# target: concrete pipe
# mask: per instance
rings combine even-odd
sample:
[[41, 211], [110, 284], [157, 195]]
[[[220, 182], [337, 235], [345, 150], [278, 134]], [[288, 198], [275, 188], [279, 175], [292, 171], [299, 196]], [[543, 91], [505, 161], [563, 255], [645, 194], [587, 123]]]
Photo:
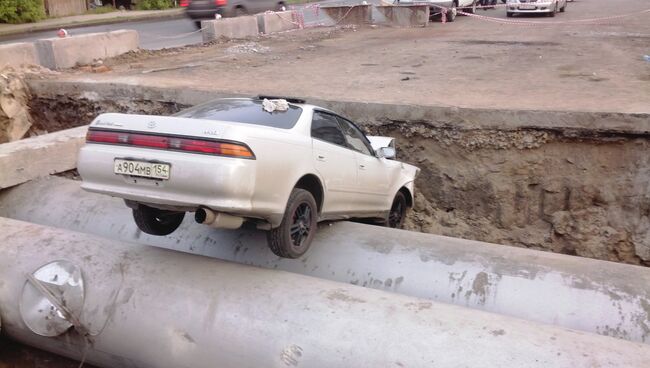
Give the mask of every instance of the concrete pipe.
[[49, 351], [105, 367], [226, 367], [246, 368], [293, 366], [313, 367], [428, 367], [645, 367], [650, 359], [650, 346], [531, 322], [465, 308], [274, 270], [256, 268], [154, 247], [129, 244], [85, 234], [0, 218], [0, 311], [5, 333], [12, 338]]
[[51, 178], [26, 184], [0, 194], [0, 215], [37, 223], [70, 229], [111, 238], [164, 247], [268, 268], [272, 268], [449, 303], [475, 308], [544, 323], [640, 342], [650, 342], [650, 269], [633, 266], [426, 234], [408, 232], [344, 222], [321, 226], [310, 251], [300, 260], [279, 259], [267, 249], [264, 233], [252, 230], [216, 230], [187, 219], [178, 231], [167, 237], [155, 237], [141, 233], [134, 224], [130, 211], [121, 200], [81, 191], [78, 182], [60, 178]]

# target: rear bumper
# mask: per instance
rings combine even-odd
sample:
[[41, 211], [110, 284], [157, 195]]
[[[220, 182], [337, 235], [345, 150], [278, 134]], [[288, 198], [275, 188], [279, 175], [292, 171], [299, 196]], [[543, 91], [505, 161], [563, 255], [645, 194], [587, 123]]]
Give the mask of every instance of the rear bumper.
[[[255, 191], [256, 160], [242, 159], [197, 154], [98, 144], [87, 144], [79, 152], [78, 170], [83, 180], [81, 187], [86, 190], [147, 204], [186, 211], [193, 211], [200, 207], [207, 207], [213, 210], [241, 216], [268, 219], [274, 216], [273, 211], [257, 211], [251, 202]], [[158, 180], [115, 174], [113, 168], [114, 158], [144, 161], [153, 161], [171, 164], [169, 180]]]

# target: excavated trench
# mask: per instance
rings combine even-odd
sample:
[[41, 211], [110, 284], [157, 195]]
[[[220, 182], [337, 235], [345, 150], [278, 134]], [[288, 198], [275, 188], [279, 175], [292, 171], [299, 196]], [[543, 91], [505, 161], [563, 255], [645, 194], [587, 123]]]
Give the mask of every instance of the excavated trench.
[[[421, 120], [411, 121], [374, 118], [361, 123], [369, 134], [397, 137], [399, 159], [419, 166], [422, 170], [416, 182], [417, 191], [414, 209], [406, 220], [405, 228], [412, 230], [640, 265], [650, 265], [650, 138], [647, 134], [583, 129], [529, 128], [503, 130], [483, 128], [468, 129]], [[172, 102], [131, 99], [108, 100], [63, 97], [49, 98], [34, 96], [29, 103], [35, 129], [42, 131], [53, 131], [87, 124], [98, 114], [105, 111], [168, 115], [188, 106]]]

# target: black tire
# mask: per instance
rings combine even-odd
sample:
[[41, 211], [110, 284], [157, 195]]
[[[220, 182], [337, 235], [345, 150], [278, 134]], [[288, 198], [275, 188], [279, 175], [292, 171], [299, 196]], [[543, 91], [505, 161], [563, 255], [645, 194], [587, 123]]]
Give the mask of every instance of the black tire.
[[293, 259], [298, 258], [304, 254], [308, 249], [314, 237], [317, 227], [318, 210], [316, 202], [312, 194], [306, 190], [295, 188], [292, 191], [288, 201], [282, 221], [279, 227], [271, 230], [267, 233], [267, 239], [269, 247], [274, 254], [280, 257]]
[[560, 8], [560, 12], [565, 12], [566, 10], [567, 4], [569, 3], [565, 3], [565, 4], [564, 6]]
[[194, 24], [197, 29], [202, 29], [201, 21], [194, 21]]
[[457, 14], [457, 5], [455, 1], [449, 9], [449, 10], [446, 15], [446, 22], [454, 22], [456, 18]]
[[242, 6], [237, 6], [233, 11], [233, 16], [236, 17], [248, 15], [248, 13], [247, 9]]
[[143, 205], [139, 205], [138, 207], [132, 210], [135, 222], [139, 229], [145, 233], [160, 236], [168, 235], [175, 231], [181, 224], [185, 215], [185, 212], [174, 212], [157, 209]]
[[513, 17], [514, 15], [514, 13], [512, 12], [508, 12], [506, 13], [507, 17]]
[[406, 198], [402, 192], [398, 192], [395, 197], [392, 204], [386, 224], [388, 227], [395, 228], [401, 228], [403, 224], [406, 213], [407, 205]]

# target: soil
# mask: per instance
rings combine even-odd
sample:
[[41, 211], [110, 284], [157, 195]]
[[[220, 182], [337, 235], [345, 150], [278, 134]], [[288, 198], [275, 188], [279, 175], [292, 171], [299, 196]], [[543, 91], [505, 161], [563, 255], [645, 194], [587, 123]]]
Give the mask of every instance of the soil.
[[422, 124], [387, 125], [369, 128], [373, 134], [395, 136], [400, 144], [398, 148], [400, 159], [419, 166], [422, 170], [416, 181], [415, 205], [406, 222], [406, 229], [489, 242], [640, 265], [650, 265], [650, 184], [650, 140], [648, 136], [630, 137], [621, 136], [599, 137], [577, 136], [542, 130], [492, 131], [462, 131], [451, 128], [432, 128]]

